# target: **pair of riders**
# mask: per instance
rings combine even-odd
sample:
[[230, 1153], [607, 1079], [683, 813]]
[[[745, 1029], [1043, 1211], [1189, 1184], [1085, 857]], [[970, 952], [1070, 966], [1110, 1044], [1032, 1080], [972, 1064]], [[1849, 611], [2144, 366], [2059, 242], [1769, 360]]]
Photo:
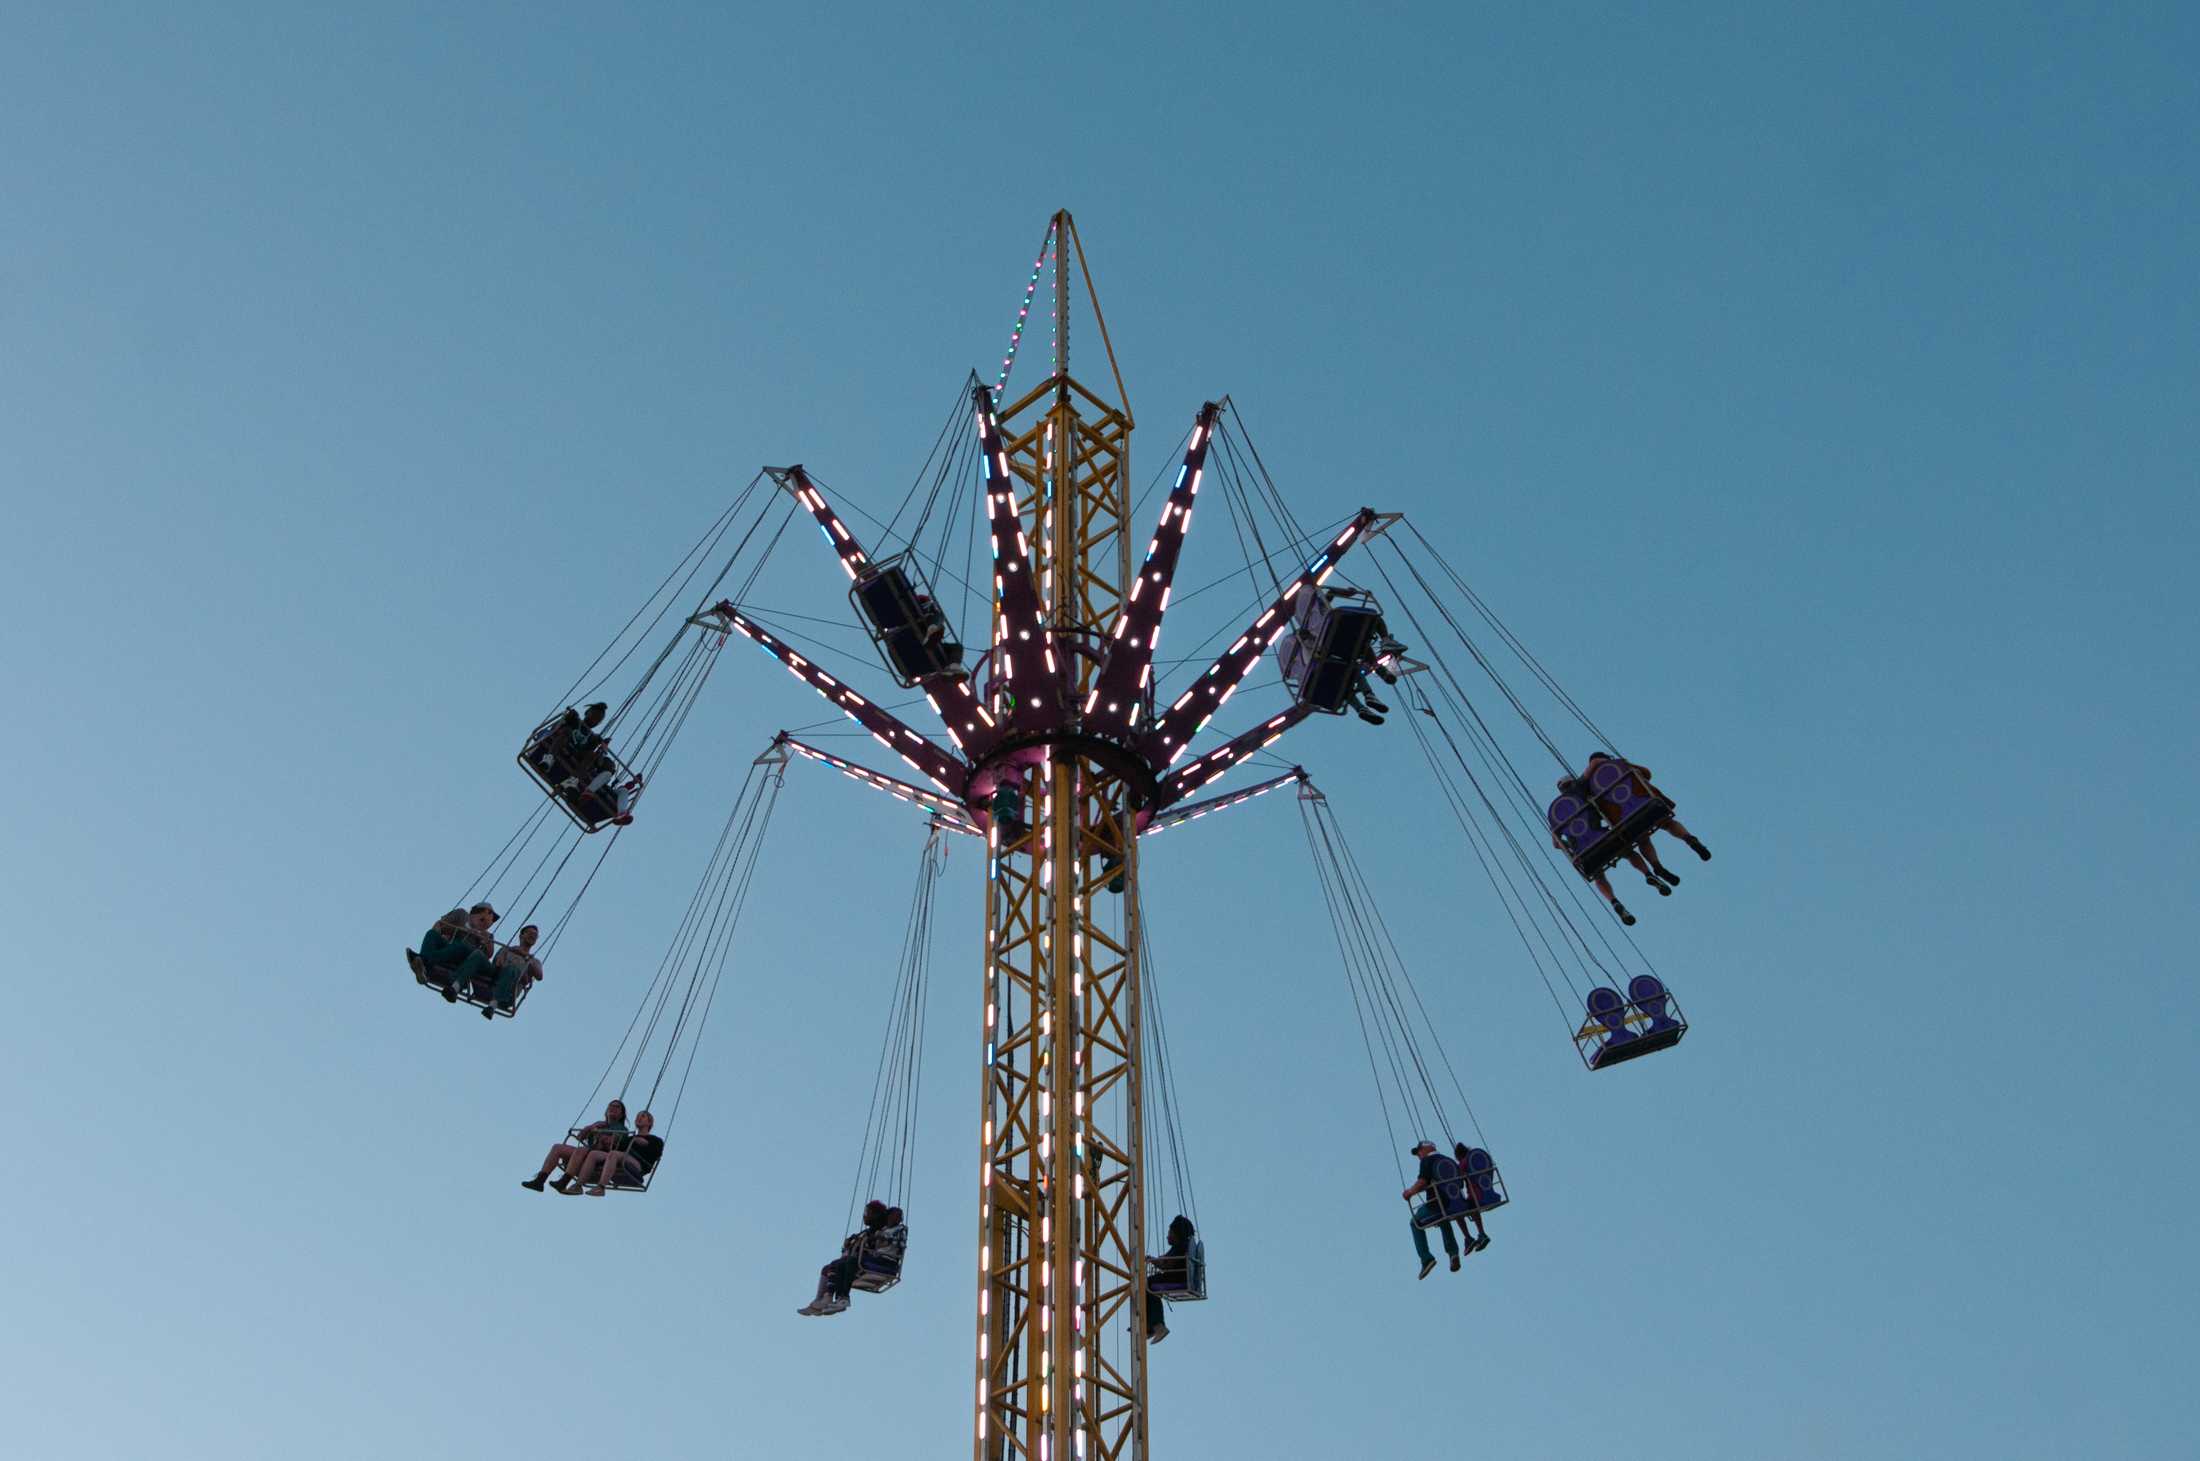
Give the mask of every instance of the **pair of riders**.
[[586, 820], [624, 826], [632, 821], [631, 808], [641, 786], [640, 777], [626, 776], [609, 748], [608, 738], [600, 730], [608, 715], [608, 704], [596, 701], [583, 708], [571, 707], [536, 731], [525, 752], [531, 763], [565, 803]]
[[[1670, 808], [1672, 801], [1654, 785], [1649, 768], [1623, 760], [1600, 750], [1592, 752], [1580, 777], [1560, 777], [1556, 788], [1562, 793], [1592, 804], [1610, 825], [1616, 825], [1625, 813], [1610, 799], [1593, 797], [1593, 779], [1602, 764], [1613, 763], [1629, 774], [1641, 794], [1664, 801]], [[1663, 864], [1649, 833], [1625, 850], [1623, 856], [1661, 896], [1668, 896], [1681, 879]], [[1691, 848], [1701, 860], [1710, 861], [1711, 850], [1670, 814], [1651, 830], [1673, 836]], [[1601, 872], [1589, 878], [1623, 924], [1633, 926], [1637, 920], [1614, 893], [1607, 878]], [[1567, 850], [1555, 827], [1551, 835], [1554, 847]]]
[[[574, 1131], [567, 1142], [552, 1145], [537, 1173], [520, 1184], [538, 1193], [551, 1186], [564, 1195], [604, 1196], [609, 1187], [640, 1187], [661, 1159], [666, 1142], [652, 1133], [653, 1115], [645, 1110], [635, 1116], [633, 1130], [628, 1130], [624, 1103], [616, 1099], [609, 1102], [602, 1119]], [[564, 1169], [555, 1184], [549, 1181], [552, 1171]]]
[[821, 1267], [815, 1298], [795, 1312], [808, 1317], [830, 1316], [848, 1309], [851, 1291], [866, 1251], [891, 1257], [898, 1263], [907, 1237], [903, 1210], [874, 1198], [866, 1202], [862, 1216], [862, 1227], [844, 1239], [840, 1255]]
[[[1375, 694], [1368, 680], [1370, 670], [1386, 684], [1397, 684], [1398, 676], [1386, 662], [1406, 648], [1390, 636], [1386, 622], [1378, 615], [1374, 620], [1369, 638], [1370, 648], [1368, 656], [1354, 670], [1345, 702], [1360, 719], [1371, 724], [1382, 725], [1390, 707]], [[1330, 601], [1369, 597], [1366, 590], [1348, 587], [1322, 589], [1323, 596]]]
[[520, 988], [544, 978], [543, 962], [533, 952], [540, 935], [536, 924], [524, 925], [513, 942], [499, 949], [490, 931], [499, 915], [488, 902], [446, 912], [423, 936], [413, 963], [439, 984], [445, 1001], [455, 1003], [480, 975], [492, 977], [491, 1004], [482, 1006], [483, 1018], [493, 1018], [496, 1011], [514, 1014]]
[[[1413, 1208], [1410, 1229], [1420, 1266], [1418, 1276], [1424, 1280], [1437, 1265], [1427, 1238], [1428, 1225], [1437, 1228], [1453, 1272], [1461, 1269], [1462, 1249], [1452, 1233], [1455, 1222], [1468, 1254], [1479, 1252], [1490, 1244], [1480, 1209], [1469, 1194], [1463, 1176], [1469, 1150], [1464, 1143], [1455, 1143], [1453, 1155], [1446, 1157], [1431, 1140], [1418, 1141], [1410, 1152], [1419, 1159], [1418, 1179], [1401, 1194], [1408, 1203], [1426, 1192], [1428, 1200]], [[1467, 1230], [1471, 1219], [1474, 1231]]]

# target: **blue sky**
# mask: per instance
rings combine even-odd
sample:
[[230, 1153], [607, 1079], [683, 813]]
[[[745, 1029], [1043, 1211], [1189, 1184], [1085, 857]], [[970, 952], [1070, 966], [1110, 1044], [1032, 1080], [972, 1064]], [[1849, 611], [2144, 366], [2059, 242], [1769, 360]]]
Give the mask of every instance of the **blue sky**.
[[[756, 656], [727, 663], [522, 1020], [490, 1029], [420, 994], [395, 955], [528, 810], [512, 751], [527, 725], [758, 463], [800, 459], [868, 511], [898, 502], [964, 369], [994, 365], [1047, 213], [1076, 210], [1153, 467], [1202, 399], [1228, 391], [1302, 518], [1403, 508], [1671, 791], [1720, 855], [1638, 929], [1697, 1026], [1680, 1051], [1592, 1078], [1581, 1070], [1456, 836], [1436, 821], [1400, 728], [1322, 721], [1295, 739], [1369, 862], [1516, 1194], [1488, 1255], [1416, 1285], [1368, 1073], [1336, 1052], [1346, 1005], [1288, 803], [1272, 798], [1154, 845], [1149, 893], [1217, 1288], [1154, 1358], [1157, 1455], [1386, 1455], [1455, 1423], [1491, 1455], [1703, 1457], [2190, 1455], [2176, 1394], [2194, 1346], [2190, 887], [2176, 766], [2191, 753], [2200, 225], [2188, 7], [1432, 8], [1055, 11], [562, 6], [134, 7], [8, 7], [0, 31], [0, 481], [12, 549], [0, 609], [19, 765], [0, 878], [12, 939], [0, 1085], [22, 1122], [0, 1387], [27, 1457], [521, 1456], [569, 1438], [615, 1456], [956, 1454], [968, 1446], [977, 888], [967, 847], [947, 869], [910, 1281], [831, 1324], [791, 1315], [837, 1236], [918, 835], [911, 821], [816, 768], [798, 769], [659, 1189], [644, 1200], [560, 1204], [514, 1187], [586, 1091], [664, 945], [743, 768], [773, 729], [817, 714]], [[1212, 513], [1187, 568], [1231, 566]], [[1607, 572], [1557, 571], [1590, 542]]]

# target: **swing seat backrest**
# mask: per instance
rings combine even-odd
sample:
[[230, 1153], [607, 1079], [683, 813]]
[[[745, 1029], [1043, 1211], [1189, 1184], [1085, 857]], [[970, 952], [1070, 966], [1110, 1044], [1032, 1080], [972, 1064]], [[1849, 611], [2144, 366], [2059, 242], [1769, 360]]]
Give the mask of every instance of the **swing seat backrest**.
[[1498, 1171], [1489, 1153], [1482, 1148], [1469, 1148], [1464, 1169], [1470, 1202], [1478, 1210], [1485, 1213], [1504, 1204], [1509, 1200], [1502, 1188]]
[[1662, 981], [1651, 975], [1636, 975], [1629, 983], [1628, 996], [1638, 1012], [1647, 1018], [1644, 1034], [1653, 1034], [1674, 1029], [1678, 1024], [1669, 1011], [1670, 997]]

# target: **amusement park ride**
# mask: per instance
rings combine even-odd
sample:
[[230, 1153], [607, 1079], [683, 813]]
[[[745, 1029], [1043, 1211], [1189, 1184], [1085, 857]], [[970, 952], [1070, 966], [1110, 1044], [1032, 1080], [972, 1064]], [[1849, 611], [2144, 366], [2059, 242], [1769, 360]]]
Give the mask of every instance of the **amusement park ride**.
[[[608, 856], [730, 636], [755, 643], [903, 764], [892, 776], [780, 731], [754, 769], [626, 1042], [628, 1088], [680, 1092], [715, 991], [791, 752], [928, 810], [932, 827], [880, 1078], [871, 1167], [904, 1165], [919, 1054], [930, 899], [943, 841], [965, 834], [985, 844], [973, 1453], [979, 1460], [1094, 1461], [1147, 1455], [1148, 1298], [1204, 1299], [1206, 1254], [1155, 1265], [1147, 1143], [1157, 1128], [1139, 858], [1140, 839], [1285, 786], [1295, 787], [1395, 1152], [1393, 1115], [1451, 1133], [1448, 1065], [1328, 802], [1297, 766], [1233, 792], [1200, 795], [1315, 713], [1384, 717], [1379, 693], [1400, 693], [1413, 736], [1547, 987], [1555, 973], [1585, 996], [1565, 1020], [1592, 1071], [1673, 1046], [1688, 1029], [1659, 977], [1581, 894], [1593, 882], [1619, 920], [1634, 920], [1602, 879], [1625, 861], [1662, 895], [1678, 882], [1648, 841], [1679, 826], [1644, 768], [1606, 756], [1577, 773], [1463, 624], [1477, 613], [1566, 709], [1596, 729], [1456, 575], [1398, 540], [1427, 545], [1401, 515], [1363, 506], [1335, 527], [1260, 549], [1266, 580], [1229, 642], [1164, 700], [1155, 685], [1180, 556], [1203, 486], [1228, 481], [1234, 521], [1274, 494], [1248, 443], [1226, 436], [1229, 402], [1205, 402], [1169, 466], [1157, 526], [1138, 544], [1128, 460], [1133, 422], [1075, 224], [1066, 211], [1052, 218], [997, 380], [972, 378], [957, 408], [962, 446], [949, 450], [917, 526], [874, 556], [803, 465], [766, 469], [650, 601], [670, 607], [730, 541], [724, 568], [678, 617], [658, 612], [674, 633], [621, 703], [554, 713], [530, 736], [519, 757], [546, 797], [466, 897], [514, 878], [543, 833], [549, 847], [518, 895], [541, 908], [586, 837], [597, 832]], [[926, 735], [801, 651], [742, 595], [779, 537], [767, 524], [778, 509], [812, 519], [844, 572], [854, 614], [896, 683], [920, 693], [941, 727]], [[491, 1016], [515, 1013], [580, 894], [537, 946], [497, 947], [485, 890], [471, 931], [455, 909], [410, 956], [418, 980]], [[961, 643], [918, 541], [943, 484], [977, 517], [990, 552], [973, 588], [991, 607], [983, 645]], [[1559, 800], [1540, 807], [1459, 680], [1429, 646], [1432, 628], [1452, 631], [1560, 763]], [[1462, 1141], [1439, 1165], [1413, 1226], [1448, 1232], [1506, 1201], [1486, 1148]], [[1273, 651], [1287, 702], [1199, 753], [1194, 741]], [[1004, 393], [1042, 276], [1052, 273], [1053, 373], [1013, 399]], [[1115, 401], [1069, 372], [1070, 305], [1080, 281], [1110, 369]], [[1387, 603], [1333, 578], [1352, 554], [1386, 542], [1414, 597], [1379, 563]], [[851, 1241], [854, 1287], [877, 1292], [900, 1278], [905, 1228], [888, 1257]], [[1404, 610], [1411, 651], [1385, 619]]]

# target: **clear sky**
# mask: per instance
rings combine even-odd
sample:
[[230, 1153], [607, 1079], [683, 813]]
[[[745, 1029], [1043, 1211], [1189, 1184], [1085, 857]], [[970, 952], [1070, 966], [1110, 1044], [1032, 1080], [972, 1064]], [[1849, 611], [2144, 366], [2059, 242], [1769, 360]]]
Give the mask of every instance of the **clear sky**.
[[919, 832], [911, 818], [815, 767], [798, 768], [658, 1191], [644, 1199], [562, 1203], [515, 1187], [589, 1087], [668, 937], [742, 769], [772, 730], [817, 714], [758, 656], [728, 662], [522, 1020], [486, 1027], [417, 991], [396, 957], [529, 807], [512, 753], [530, 721], [757, 464], [802, 459], [862, 508], [892, 510], [966, 368], [994, 364], [1047, 213], [1076, 210], [1141, 422], [1142, 481], [1204, 398], [1229, 391], [1302, 518], [1405, 509], [1669, 790], [1720, 854], [1638, 930], [1697, 1025], [1679, 1051], [1595, 1077], [1581, 1070], [1456, 836], [1434, 820], [1401, 729], [1322, 720], [1294, 743], [1356, 834], [1516, 1193], [1490, 1253], [1417, 1284], [1365, 1065], [1337, 1053], [1346, 1005], [1289, 802], [1273, 798], [1155, 845], [1150, 899], [1216, 1280], [1154, 1360], [1157, 1455], [1406, 1455], [1451, 1425], [1479, 1455], [1642, 1458], [2187, 1456], [2196, 1292], [2191, 814], [2200, 300], [2200, 24], [2190, 6], [1090, 7], [289, 6], [0, 6], [0, 641], [19, 767], [0, 849], [9, 942], [0, 1089], [17, 1115], [0, 1354], [8, 1452], [29, 1457], [520, 1457], [569, 1443], [620, 1457], [967, 1455], [974, 1230], [975, 861], [949, 863], [909, 1281], [831, 1323], [792, 1315], [837, 1237]]

